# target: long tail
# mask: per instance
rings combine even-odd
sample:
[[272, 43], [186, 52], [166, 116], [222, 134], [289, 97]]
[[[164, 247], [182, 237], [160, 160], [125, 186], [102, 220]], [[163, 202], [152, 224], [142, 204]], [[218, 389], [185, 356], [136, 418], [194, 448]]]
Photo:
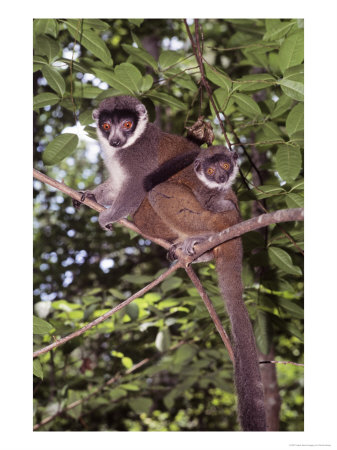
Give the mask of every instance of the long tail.
[[238, 412], [240, 424], [244, 431], [266, 431], [266, 419], [263, 387], [259, 368], [257, 351], [252, 327], [248, 313], [243, 301], [242, 294], [243, 290], [241, 277], [242, 265], [242, 247], [241, 240], [238, 238], [227, 242], [218, 247], [214, 251], [215, 259], [219, 282], [219, 286], [225, 302], [226, 307], [230, 320], [234, 354], [235, 358], [234, 376], [238, 399]]

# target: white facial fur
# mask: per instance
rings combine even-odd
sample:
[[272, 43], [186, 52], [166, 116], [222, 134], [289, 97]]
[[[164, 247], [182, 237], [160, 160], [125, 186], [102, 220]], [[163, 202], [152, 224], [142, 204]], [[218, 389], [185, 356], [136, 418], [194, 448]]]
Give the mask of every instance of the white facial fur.
[[114, 185], [114, 189], [118, 192], [125, 183], [128, 177], [125, 171], [121, 165], [117, 156], [117, 153], [120, 148], [114, 148], [110, 146], [106, 138], [104, 137], [99, 128], [97, 128], [97, 133], [99, 140], [103, 153], [104, 161], [106, 166], [109, 171], [112, 181]]
[[234, 182], [238, 172], [239, 168], [237, 164], [235, 164], [234, 168], [232, 173], [226, 182], [222, 183], [218, 183], [214, 181], [208, 179], [205, 175], [203, 171], [201, 172], [195, 171], [196, 174], [200, 181], [206, 186], [210, 189], [226, 190], [230, 188], [233, 183]]

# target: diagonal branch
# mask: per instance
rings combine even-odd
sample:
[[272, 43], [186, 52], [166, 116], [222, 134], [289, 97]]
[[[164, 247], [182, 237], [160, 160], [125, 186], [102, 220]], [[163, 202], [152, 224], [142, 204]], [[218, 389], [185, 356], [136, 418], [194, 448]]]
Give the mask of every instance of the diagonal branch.
[[216, 234], [214, 234], [200, 244], [196, 246], [196, 253], [192, 256], [187, 256], [185, 255], [179, 256], [179, 261], [184, 261], [185, 265], [189, 264], [194, 260], [206, 252], [223, 243], [251, 231], [268, 226], [268, 225], [291, 221], [304, 221], [304, 208], [294, 208], [292, 209], [286, 209], [260, 215], [234, 225]]

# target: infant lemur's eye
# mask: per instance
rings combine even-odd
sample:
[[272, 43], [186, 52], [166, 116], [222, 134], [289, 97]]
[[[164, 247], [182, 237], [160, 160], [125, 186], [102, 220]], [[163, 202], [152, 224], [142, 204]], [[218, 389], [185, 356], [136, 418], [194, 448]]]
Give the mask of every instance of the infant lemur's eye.
[[210, 168], [207, 169], [207, 174], [209, 175], [213, 175], [214, 171], [214, 169], [210, 167]]
[[109, 131], [111, 127], [111, 126], [108, 122], [104, 122], [106, 123], [103, 123], [103, 128], [105, 131]]
[[126, 122], [125, 120], [122, 124], [122, 126], [123, 128], [128, 130], [131, 129], [133, 122], [128, 120]]
[[230, 166], [230, 164], [228, 163], [224, 163], [220, 165], [222, 166], [222, 168], [226, 169], [224, 170], [229, 170]]

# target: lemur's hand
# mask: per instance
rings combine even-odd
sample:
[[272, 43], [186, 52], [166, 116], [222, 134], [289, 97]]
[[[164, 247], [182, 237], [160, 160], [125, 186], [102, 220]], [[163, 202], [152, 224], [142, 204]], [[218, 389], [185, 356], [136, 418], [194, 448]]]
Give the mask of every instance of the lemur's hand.
[[77, 210], [87, 198], [97, 202], [95, 195], [92, 191], [88, 190], [84, 190], [86, 191], [79, 191], [80, 194], [82, 194], [81, 199], [80, 201], [73, 199], [72, 201], [73, 205]]

